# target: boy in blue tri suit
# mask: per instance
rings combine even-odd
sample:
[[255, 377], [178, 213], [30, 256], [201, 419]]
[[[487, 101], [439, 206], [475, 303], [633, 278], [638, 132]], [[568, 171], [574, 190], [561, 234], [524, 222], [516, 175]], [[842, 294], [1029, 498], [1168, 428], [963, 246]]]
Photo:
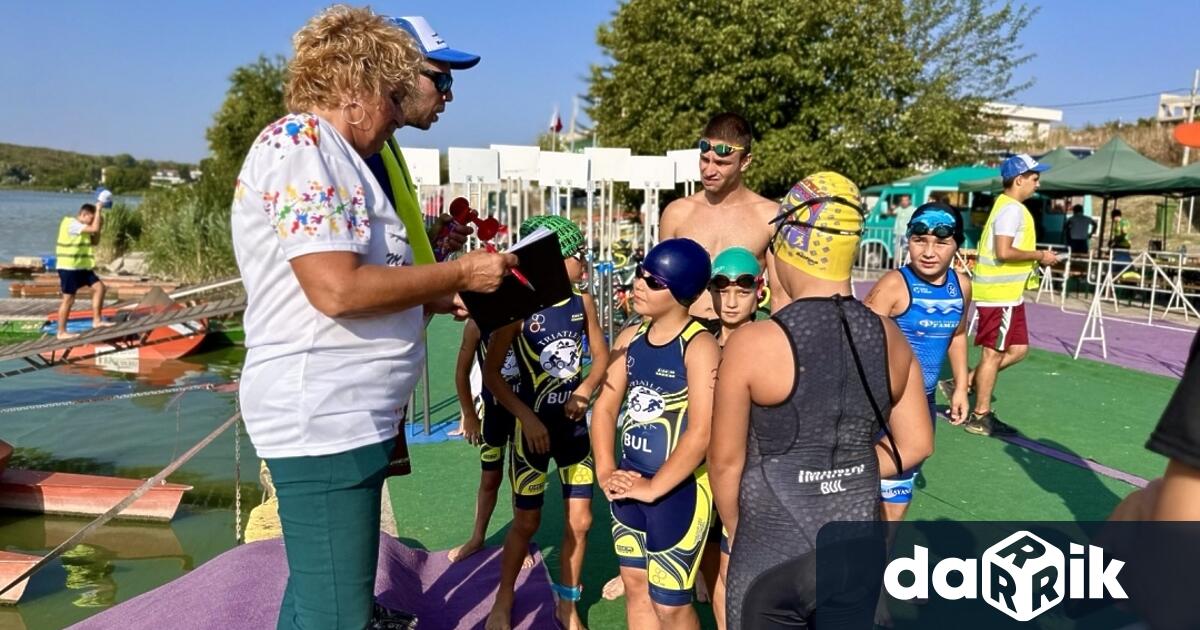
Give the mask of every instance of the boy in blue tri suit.
[[[593, 369], [586, 379], [582, 373], [582, 351], [586, 337], [592, 366], [607, 366], [608, 350], [592, 296], [575, 291], [571, 297], [490, 334], [483, 371], [484, 384], [517, 421], [510, 449], [510, 480], [513, 494], [514, 518], [503, 547], [500, 588], [486, 623], [486, 630], [509, 629], [515, 582], [531, 540], [539, 528], [550, 457], [556, 461], [567, 521], [562, 544], [559, 582], [552, 585], [558, 598], [556, 617], [565, 630], [583, 629], [575, 606], [582, 593], [581, 576], [586, 537], [591, 524], [591, 500], [595, 476], [586, 417], [592, 396], [605, 375], [602, 369]], [[519, 232], [522, 239], [542, 226], [557, 235], [570, 281], [577, 286], [583, 274], [583, 235], [576, 224], [562, 216], [535, 216], [522, 223]], [[510, 347], [516, 360], [519, 377], [519, 392], [514, 392], [503, 378], [503, 366]]]
[[[480, 391], [482, 419], [477, 411], [470, 382], [472, 365], [477, 363], [481, 370], [486, 363], [486, 351], [490, 335], [483, 335], [474, 320], [468, 319], [464, 327], [462, 341], [457, 361], [455, 379], [456, 391], [462, 413], [462, 432], [467, 442], [480, 448], [481, 476], [477, 499], [474, 527], [470, 540], [449, 551], [449, 561], [454, 562], [468, 558], [483, 546], [487, 528], [495, 507], [502, 478], [505, 448], [513, 436], [516, 421], [511, 412], [498, 402], [486, 385]], [[519, 372], [513, 351], [509, 348], [501, 368], [501, 375], [506, 385], [514, 391], [519, 391]]]
[[[699, 619], [690, 601], [711, 519], [712, 500], [704, 458], [708, 447], [714, 387], [719, 351], [715, 338], [687, 313], [690, 305], [707, 289], [710, 266], [708, 254], [699, 244], [688, 239], [668, 239], [653, 248], [638, 269], [634, 285], [634, 307], [645, 320], [640, 326], [627, 328], [618, 337], [602, 390], [593, 411], [593, 442], [598, 482], [611, 504], [614, 543], [625, 588], [627, 628], [699, 628]], [[613, 448], [620, 414], [620, 462], [614, 461]]]
[[[943, 362], [948, 355], [956, 386], [950, 394], [950, 417], [953, 424], [960, 424], [967, 419], [968, 407], [966, 314], [971, 298], [971, 283], [967, 276], [950, 268], [962, 238], [962, 217], [956, 209], [942, 202], [933, 202], [922, 205], [914, 212], [907, 226], [906, 236], [911, 262], [903, 267], [886, 273], [871, 290], [864, 303], [878, 314], [892, 319], [907, 339], [920, 365], [931, 418], [936, 421], [935, 394]], [[893, 477], [881, 480], [882, 514], [887, 521], [902, 521], [912, 499], [915, 479], [921, 469], [917, 466]]]

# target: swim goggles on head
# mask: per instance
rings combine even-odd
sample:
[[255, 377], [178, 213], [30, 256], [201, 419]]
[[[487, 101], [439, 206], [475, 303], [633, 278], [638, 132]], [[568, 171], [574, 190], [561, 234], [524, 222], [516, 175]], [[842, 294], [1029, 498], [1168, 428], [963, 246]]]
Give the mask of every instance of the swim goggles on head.
[[644, 269], [641, 263], [637, 263], [634, 277], [642, 279], [650, 290], [662, 290], [668, 288], [667, 282], [661, 278]]
[[954, 236], [955, 232], [955, 227], [942, 224], [931, 226], [921, 222], [910, 224], [907, 231], [909, 237], [918, 236], [923, 236], [931, 234], [939, 239], [945, 239]]
[[717, 290], [723, 290], [731, 285], [735, 285], [739, 288], [749, 290], [756, 288], [758, 281], [757, 277], [751, 274], [742, 274], [733, 279], [723, 275], [717, 275], [711, 279], [709, 285]]
[[722, 143], [711, 143], [706, 139], [701, 138], [698, 143], [701, 155], [711, 150], [719, 157], [726, 157], [734, 153], [735, 151], [744, 150], [744, 146]]
[[800, 210], [821, 203], [838, 203], [849, 207], [857, 211], [860, 215], [866, 215], [860, 203], [838, 196], [822, 196], [807, 199], [771, 220], [770, 223], [777, 223], [776, 228], [771, 240], [773, 243], [785, 226], [805, 227], [831, 234], [847, 236], [859, 236], [863, 234], [864, 229], [852, 230], [845, 230], [801, 221], [789, 220], [790, 217]]

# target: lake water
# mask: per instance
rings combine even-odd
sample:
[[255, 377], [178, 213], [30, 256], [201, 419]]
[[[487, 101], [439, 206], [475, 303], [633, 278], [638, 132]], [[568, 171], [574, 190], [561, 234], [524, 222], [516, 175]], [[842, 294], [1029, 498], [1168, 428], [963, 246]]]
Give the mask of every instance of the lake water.
[[[11, 263], [14, 256], [32, 256], [53, 255], [58, 227], [62, 217], [75, 215], [82, 204], [96, 201], [93, 193], [62, 193], [0, 189], [0, 262]], [[140, 196], [116, 196], [113, 203], [124, 203], [132, 206], [140, 203]], [[9, 280], [0, 280], [0, 297], [8, 297]]]
[[[199, 391], [9, 413], [4, 408], [144, 392], [172, 386], [224, 382], [237, 378], [244, 355], [242, 347], [210, 348], [179, 361], [169, 361], [137, 375], [105, 372], [92, 367], [68, 366], [0, 378], [0, 438], [17, 447], [17, 456], [33, 468], [145, 478], [153, 475], [219, 425], [236, 410], [235, 395]], [[231, 428], [168, 479], [195, 487], [170, 525], [112, 521], [32, 578], [19, 607], [0, 607], [0, 629], [46, 630], [62, 628], [165, 583], [234, 546], [234, 472], [235, 432]], [[0, 260], [9, 261], [15, 256], [52, 253], [58, 222], [93, 197], [86, 195], [0, 190]], [[89, 520], [0, 512], [0, 550], [43, 555], [85, 525]], [[257, 464], [251, 445], [241, 436], [243, 504], [258, 504]], [[0, 373], [25, 364], [0, 362]]]

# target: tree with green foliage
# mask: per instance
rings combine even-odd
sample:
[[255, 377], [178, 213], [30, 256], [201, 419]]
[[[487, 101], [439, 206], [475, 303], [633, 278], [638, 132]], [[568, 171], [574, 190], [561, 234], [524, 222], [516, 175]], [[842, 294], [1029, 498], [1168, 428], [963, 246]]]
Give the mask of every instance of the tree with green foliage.
[[232, 202], [235, 179], [253, 142], [262, 129], [287, 113], [283, 93], [286, 76], [286, 60], [279, 55], [272, 59], [261, 55], [256, 62], [237, 68], [230, 77], [230, 86], [224, 102], [214, 117], [214, 122], [206, 132], [210, 150], [210, 157], [202, 163], [203, 175], [200, 179], [200, 185], [207, 202], [217, 203], [227, 213]]
[[754, 127], [753, 163], [747, 175], [749, 185], [767, 195], [781, 196], [800, 177], [814, 170], [835, 169], [866, 185], [903, 176], [920, 164], [945, 165], [973, 160], [985, 149], [979, 141], [997, 122], [981, 109], [984, 102], [1007, 99], [1024, 86], [1013, 86], [1013, 70], [1029, 58], [1021, 53], [1018, 36], [1035, 12], [1014, 0], [755, 0], [732, 2], [714, 0], [631, 0], [621, 5], [610, 24], [599, 27], [598, 41], [610, 62], [592, 67], [588, 111], [605, 146], [628, 146], [637, 154], [657, 154], [694, 145], [708, 117], [726, 110], [744, 115]]
[[149, 188], [153, 172], [149, 169], [139, 165], [132, 166], [109, 166], [105, 168], [105, 186], [115, 193], [126, 193], [145, 190]]
[[231, 84], [223, 103], [206, 135], [211, 153], [200, 165], [203, 174], [194, 185], [153, 192], [145, 198], [138, 210], [143, 214], [141, 247], [146, 250], [152, 271], [182, 281], [202, 281], [238, 273], [232, 247], [229, 216], [238, 172], [250, 147], [263, 128], [286, 113], [283, 97], [286, 63], [282, 57], [271, 59], [260, 57], [256, 62], [236, 69], [230, 77]]

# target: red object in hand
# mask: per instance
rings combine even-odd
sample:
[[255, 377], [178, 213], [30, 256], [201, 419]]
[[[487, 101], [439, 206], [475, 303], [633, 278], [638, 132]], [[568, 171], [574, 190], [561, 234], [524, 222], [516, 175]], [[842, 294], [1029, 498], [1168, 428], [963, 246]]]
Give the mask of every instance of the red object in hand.
[[[494, 244], [490, 242], [495, 236], [505, 229], [494, 216], [480, 220], [477, 211], [470, 208], [469, 201], [463, 197], [453, 199], [449, 207], [449, 212], [454, 222], [461, 225], [465, 225], [470, 222], [477, 226], [477, 237], [484, 242], [486, 250], [491, 253], [496, 253], [497, 249]], [[510, 272], [530, 291], [535, 291], [534, 285], [518, 269], [514, 268]]]
[[500, 232], [501, 226], [498, 220], [492, 216], [482, 220], [476, 211], [470, 208], [469, 202], [466, 198], [458, 197], [453, 200], [449, 207], [449, 212], [454, 221], [462, 226], [473, 222], [476, 226], [478, 238], [482, 241], [490, 241]]

